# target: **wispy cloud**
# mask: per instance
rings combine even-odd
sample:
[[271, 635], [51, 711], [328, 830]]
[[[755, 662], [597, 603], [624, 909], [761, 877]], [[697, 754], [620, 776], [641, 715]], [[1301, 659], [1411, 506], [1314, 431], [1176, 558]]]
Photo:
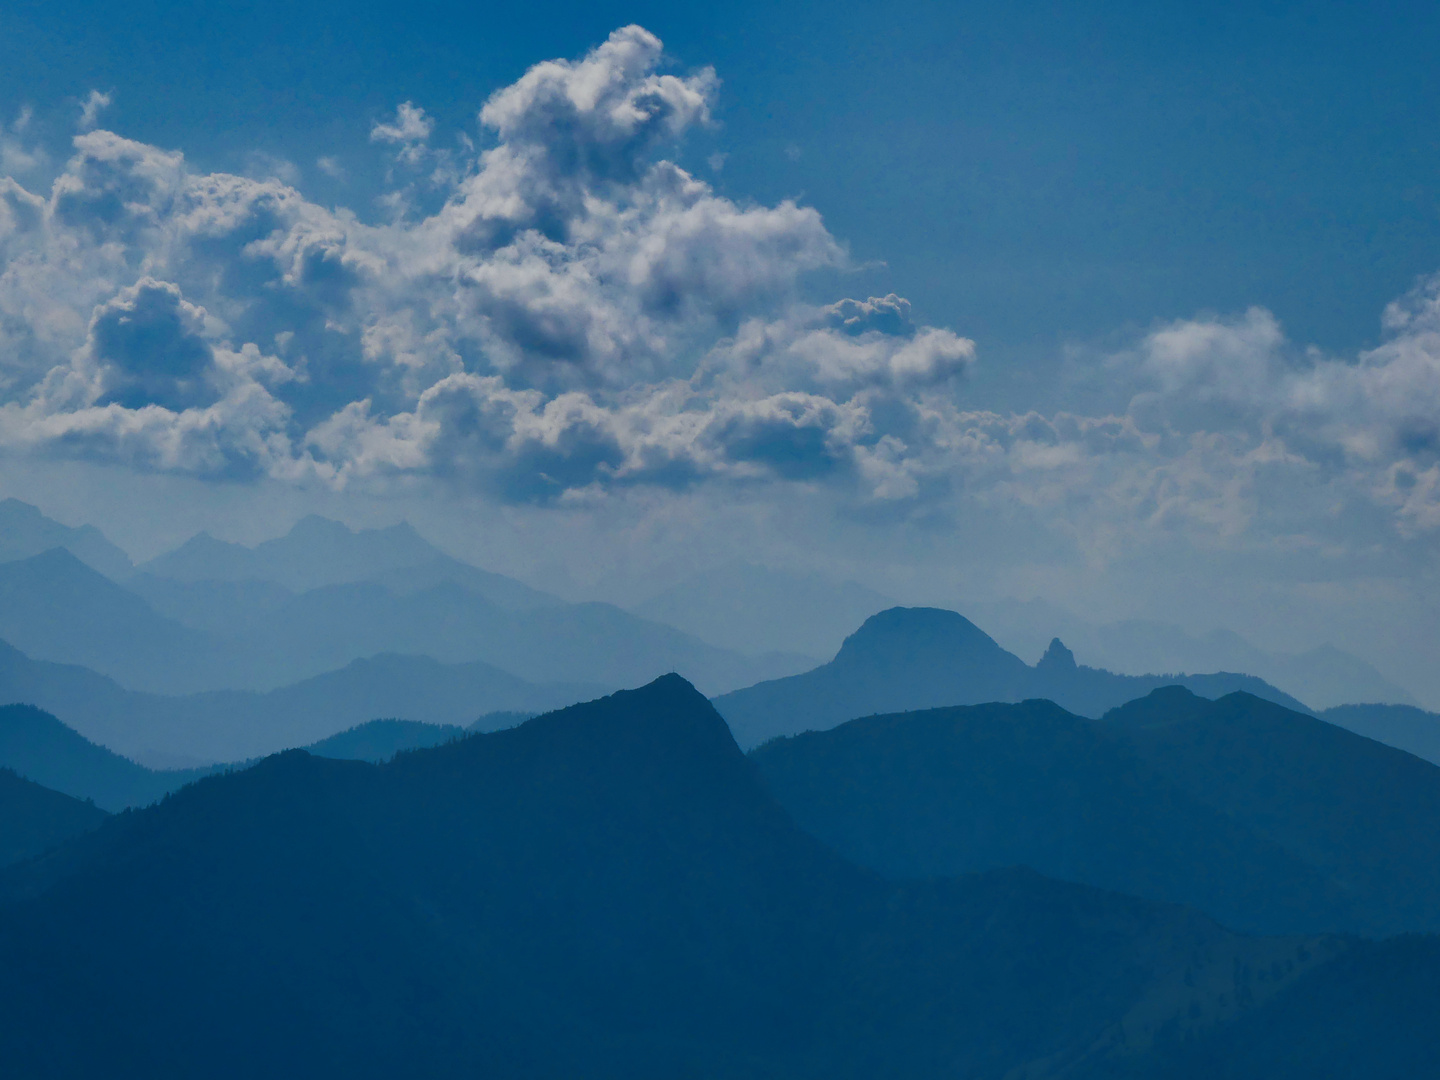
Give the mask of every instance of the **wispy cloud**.
[[96, 126], [101, 113], [112, 105], [112, 95], [92, 89], [86, 99], [81, 104], [81, 113], [79, 125], [82, 130], [90, 130]]

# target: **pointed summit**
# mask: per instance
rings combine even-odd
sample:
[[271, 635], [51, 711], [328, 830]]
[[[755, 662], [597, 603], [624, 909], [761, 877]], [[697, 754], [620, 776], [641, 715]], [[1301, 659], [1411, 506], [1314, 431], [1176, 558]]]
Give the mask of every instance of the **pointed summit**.
[[1069, 649], [1057, 637], [1052, 639], [1045, 653], [1037, 664], [1037, 670], [1044, 671], [1074, 671], [1078, 667], [1073, 652]]
[[64, 547], [88, 565], [113, 580], [122, 580], [134, 571], [129, 557], [93, 526], [70, 527], [48, 518], [37, 507], [13, 498], [0, 500], [0, 563], [25, 559], [57, 547]]

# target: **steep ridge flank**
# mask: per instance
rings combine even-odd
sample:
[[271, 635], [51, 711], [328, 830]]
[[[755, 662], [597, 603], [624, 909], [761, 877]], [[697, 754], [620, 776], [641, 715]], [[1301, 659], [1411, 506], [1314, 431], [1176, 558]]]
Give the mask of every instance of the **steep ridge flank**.
[[215, 770], [211, 769], [151, 770], [90, 741], [47, 712], [29, 705], [0, 705], [0, 766], [72, 798], [92, 800], [109, 812], [146, 805], [181, 786]]
[[93, 526], [70, 527], [48, 518], [36, 507], [12, 498], [0, 500], [0, 563], [26, 559], [55, 548], [65, 548], [88, 565], [114, 580], [123, 579], [134, 571], [130, 558]]
[[143, 599], [94, 570], [64, 548], [55, 548], [28, 559], [0, 564], [0, 637], [30, 655], [61, 663], [80, 664], [107, 675], [131, 689], [156, 691], [192, 689], [210, 685], [227, 663], [217, 640], [157, 614]]
[[381, 763], [389, 760], [402, 751], [433, 747], [463, 736], [466, 729], [453, 725], [441, 725], [394, 719], [376, 719], [346, 730], [305, 747], [314, 756]]
[[1048, 875], [1153, 899], [1192, 905], [1233, 928], [1260, 933], [1334, 932], [1368, 928], [1370, 921], [1352, 908], [1348, 895], [1321, 871], [1247, 825], [1198, 800], [1144, 765], [1139, 756], [1089, 721], [1042, 700], [922, 711], [854, 720], [827, 731], [774, 740], [750, 753], [771, 791], [803, 827], [851, 859], [894, 878], [950, 876], [1023, 864]]
[[827, 728], [856, 717], [918, 709], [1047, 698], [1080, 715], [1094, 716], [1163, 685], [1180, 684], [1212, 697], [1242, 689], [1306, 712], [1305, 706], [1253, 676], [1232, 674], [1124, 676], [1075, 664], [1073, 655], [1057, 639], [1039, 664], [1033, 668], [1005, 650], [971, 622], [955, 612], [931, 608], [893, 608], [871, 617], [849, 638], [832, 661], [805, 673], [759, 684], [714, 698], [716, 706], [731, 725], [741, 746], [749, 748], [777, 736]]
[[1236, 819], [1321, 870], [1346, 889], [1358, 909], [1369, 914], [1366, 930], [1380, 934], [1414, 930], [1440, 931], [1440, 835], [1433, 825], [1440, 820], [1440, 767], [1320, 720], [1238, 692], [1212, 702], [1171, 686], [1109, 712], [1101, 726], [1132, 749], [1148, 765], [1196, 799]]
[[894, 877], [947, 875], [1022, 863], [1057, 877], [1196, 906], [1234, 928], [1269, 933], [1344, 931], [1377, 934], [1440, 930], [1440, 841], [1431, 825], [1440, 818], [1440, 767], [1315, 719], [1241, 693], [1211, 701], [1171, 686], [1090, 722], [1046, 702], [956, 708], [861, 719], [824, 732], [773, 741], [751, 755], [777, 798], [806, 828], [850, 858]]
[[[671, 675], [646, 686], [376, 766], [284, 753], [245, 771], [205, 779], [150, 809], [121, 816], [53, 853], [0, 875], [0, 1053], [17, 1075], [227, 1078], [260, 1075], [702, 1078], [999, 1077], [1032, 1061], [1065, 1066], [1103, 1053], [1137, 1052], [1163, 1032], [1214, 1024], [1344, 949], [1343, 942], [1241, 939], [1192, 913], [1017, 872], [896, 886], [846, 863], [799, 829], [770, 797], [715, 710], [685, 681]], [[1258, 982], [1249, 973], [1276, 964], [1286, 977]]]
[[7, 768], [0, 768], [0, 868], [40, 854], [72, 838], [99, 826], [108, 815], [96, 806], [49, 789], [22, 777]]
[[1332, 707], [1319, 714], [1322, 719], [1363, 736], [1407, 752], [1435, 764], [1440, 764], [1440, 714], [1407, 705], [1381, 704], [1355, 704]]

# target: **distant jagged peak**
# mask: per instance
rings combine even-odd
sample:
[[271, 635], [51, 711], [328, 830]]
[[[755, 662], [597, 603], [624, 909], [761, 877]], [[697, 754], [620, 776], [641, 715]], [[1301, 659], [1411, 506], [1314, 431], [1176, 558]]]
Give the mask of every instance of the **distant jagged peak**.
[[13, 497], [7, 497], [0, 501], [0, 526], [18, 522], [39, 522], [46, 519], [44, 514], [35, 506]]
[[299, 518], [287, 532], [286, 537], [301, 539], [332, 538], [344, 540], [356, 537], [377, 535], [400, 539], [411, 539], [429, 544], [406, 519], [387, 526], [355, 528], [341, 521], [312, 513]]
[[1078, 666], [1072, 651], [1063, 644], [1059, 638], [1055, 637], [1051, 641], [1046, 651], [1037, 664], [1037, 670], [1046, 671], [1074, 671]]
[[111, 542], [99, 529], [92, 525], [68, 526], [52, 519], [35, 506], [12, 497], [0, 500], [0, 563], [25, 559], [56, 547], [64, 547], [85, 563], [110, 578], [120, 580], [133, 573], [133, 564], [128, 554]]

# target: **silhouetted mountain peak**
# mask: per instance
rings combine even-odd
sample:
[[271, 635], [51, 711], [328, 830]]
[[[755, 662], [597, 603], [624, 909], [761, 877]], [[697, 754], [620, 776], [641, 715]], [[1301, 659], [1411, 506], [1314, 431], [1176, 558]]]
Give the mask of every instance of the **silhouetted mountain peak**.
[[1073, 652], [1069, 649], [1057, 637], [1052, 639], [1048, 648], [1036, 666], [1038, 670], [1059, 672], [1066, 671], [1073, 671], [1078, 667]]
[[601, 738], [606, 745], [632, 752], [643, 748], [647, 757], [651, 750], [664, 754], [678, 750], [719, 752], [738, 761], [742, 757], [726, 723], [708, 699], [683, 677], [672, 672], [636, 689], [622, 691], [530, 720], [514, 731], [527, 731], [530, 737], [560, 738], [583, 730], [587, 738]]
[[94, 526], [87, 525], [76, 527], [66, 526], [47, 517], [37, 507], [13, 498], [0, 500], [0, 563], [27, 558], [54, 547], [66, 547], [88, 564], [111, 578], [125, 578], [133, 569], [129, 556], [113, 544]]
[[1016, 661], [1014, 657], [963, 615], [945, 609], [894, 607], [873, 615], [845, 640], [833, 663], [838, 667], [937, 664]]
[[1107, 722], [1133, 727], [1163, 727], [1192, 722], [1202, 719], [1210, 714], [1213, 701], [1198, 696], [1184, 686], [1168, 685], [1153, 690], [1148, 694], [1108, 711], [1102, 718]]
[[81, 588], [91, 589], [98, 593], [123, 597], [142, 607], [145, 603], [64, 547], [52, 547], [33, 556], [6, 564], [5, 580], [11, 583], [23, 580], [33, 583], [43, 583], [46, 588], [74, 589]]

